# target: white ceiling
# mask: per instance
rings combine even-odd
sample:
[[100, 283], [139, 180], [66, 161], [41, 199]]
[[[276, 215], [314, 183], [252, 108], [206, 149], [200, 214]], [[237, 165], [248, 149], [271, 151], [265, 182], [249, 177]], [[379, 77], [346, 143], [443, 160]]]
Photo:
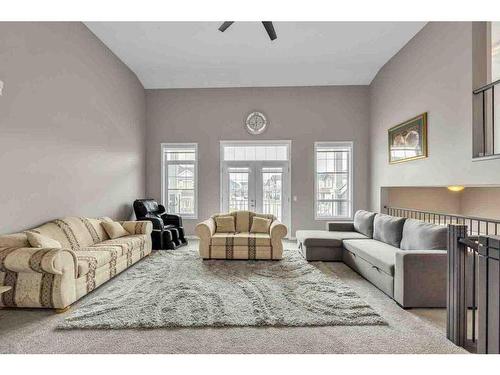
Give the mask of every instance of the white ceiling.
[[146, 89], [166, 88], [242, 87], [279, 86], [365, 85], [370, 83], [380, 68], [396, 53], [424, 26], [426, 22], [274, 22], [278, 38], [271, 42], [260, 22], [236, 22], [222, 34], [218, 29], [221, 22], [87, 22], [88, 28], [100, 39], [126, 64], [133, 70]]

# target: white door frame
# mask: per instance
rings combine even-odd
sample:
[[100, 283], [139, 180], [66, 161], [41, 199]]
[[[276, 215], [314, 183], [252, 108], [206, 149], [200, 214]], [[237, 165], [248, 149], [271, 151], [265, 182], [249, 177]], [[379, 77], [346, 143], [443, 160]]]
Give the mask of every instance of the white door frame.
[[[263, 167], [283, 167], [283, 213], [284, 223], [289, 229], [291, 224], [291, 216], [292, 212], [291, 207], [291, 198], [292, 194], [291, 187], [291, 140], [265, 140], [257, 141], [249, 140], [247, 141], [220, 141], [220, 168], [219, 172], [220, 176], [220, 211], [223, 212], [225, 210], [223, 197], [226, 189], [225, 188], [224, 176], [225, 172], [224, 168], [234, 168], [247, 166], [251, 163], [258, 166], [258, 171]], [[285, 161], [280, 160], [274, 161], [270, 160], [254, 161], [224, 161], [224, 146], [239, 145], [287, 145], [287, 160]], [[249, 176], [249, 178], [253, 177], [254, 181], [258, 176]], [[262, 192], [256, 192], [256, 194], [262, 194]]]

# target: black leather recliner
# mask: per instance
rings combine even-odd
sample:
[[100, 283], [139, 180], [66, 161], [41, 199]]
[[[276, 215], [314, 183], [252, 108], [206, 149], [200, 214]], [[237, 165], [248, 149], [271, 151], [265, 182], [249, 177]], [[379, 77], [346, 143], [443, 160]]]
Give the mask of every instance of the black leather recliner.
[[144, 220], [151, 221], [153, 225], [152, 240], [153, 249], [174, 249], [187, 244], [182, 223], [182, 219], [179, 215], [167, 214], [164, 206], [159, 204], [153, 199], [139, 199], [134, 201], [133, 206], [137, 220]]

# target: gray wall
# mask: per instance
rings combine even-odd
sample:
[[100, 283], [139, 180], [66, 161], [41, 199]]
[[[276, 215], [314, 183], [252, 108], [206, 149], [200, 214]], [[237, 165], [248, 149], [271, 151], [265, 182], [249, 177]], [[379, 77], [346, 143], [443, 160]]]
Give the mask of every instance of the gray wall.
[[[354, 162], [356, 166], [354, 180], [355, 209], [366, 208], [368, 196], [367, 180], [368, 170], [368, 126], [369, 118], [368, 88], [363, 86], [338, 86], [334, 87], [269, 88], [207, 89], [146, 90], [147, 106], [147, 195], [160, 200], [161, 196], [161, 167], [160, 144], [164, 142], [197, 142], [199, 146], [199, 220], [185, 220], [186, 232], [193, 233], [194, 224], [220, 210], [219, 140], [292, 140], [292, 196], [297, 195], [297, 201], [292, 203], [292, 236], [298, 228], [324, 229], [325, 221], [315, 221], [313, 207], [314, 141], [336, 141], [353, 140], [355, 144]], [[250, 136], [243, 128], [243, 117], [252, 110], [262, 110], [270, 121], [269, 129], [261, 136]]]
[[0, 78], [5, 84], [4, 92], [0, 99], [0, 234], [28, 228], [54, 218], [68, 215], [109, 216], [116, 218], [130, 217], [132, 199], [144, 195], [145, 135], [145, 94], [142, 86], [134, 74], [81, 23], [2, 23], [0, 25]]
[[[380, 189], [384, 186], [430, 186], [500, 184], [500, 160], [472, 162], [472, 84], [473, 80], [472, 49], [472, 24], [455, 22], [445, 23], [433, 22], [428, 24], [401, 50], [382, 68], [370, 86], [371, 112], [371, 183], [370, 204], [372, 209], [380, 210]], [[428, 134], [429, 158], [389, 166], [387, 151], [387, 129], [397, 124], [426, 111], [428, 112]]]
[[389, 207], [407, 208], [425, 211], [438, 212], [454, 214], [461, 214], [460, 207], [460, 201], [461, 193], [449, 191], [446, 187], [382, 187], [382, 196], [386, 198], [381, 202]]

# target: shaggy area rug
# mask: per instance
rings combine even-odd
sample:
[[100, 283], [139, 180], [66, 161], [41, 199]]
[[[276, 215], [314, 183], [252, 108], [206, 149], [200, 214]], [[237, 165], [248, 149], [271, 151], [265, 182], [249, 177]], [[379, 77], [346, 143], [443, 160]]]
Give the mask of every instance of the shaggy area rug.
[[387, 325], [385, 321], [347, 285], [320, 263], [308, 263], [295, 250], [286, 250], [282, 261], [227, 261], [219, 260], [201, 261], [193, 245], [174, 251], [158, 251], [104, 285], [83, 300], [66, 319], [58, 325], [58, 329], [115, 329], [140, 328], [248, 326], [308, 326], [331, 325]]

